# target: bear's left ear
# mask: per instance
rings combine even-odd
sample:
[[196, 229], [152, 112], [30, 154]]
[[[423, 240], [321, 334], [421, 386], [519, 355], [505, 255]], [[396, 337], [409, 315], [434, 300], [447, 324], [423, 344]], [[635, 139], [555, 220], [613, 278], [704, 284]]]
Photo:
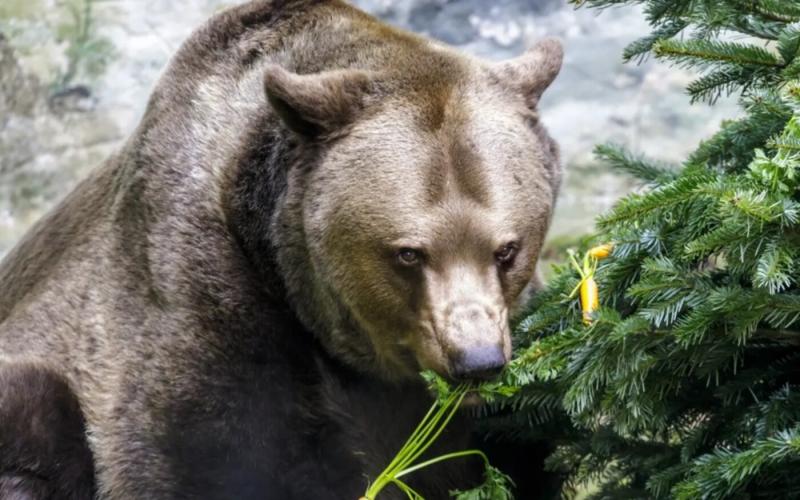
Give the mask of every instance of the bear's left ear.
[[339, 70], [303, 75], [287, 71], [277, 65], [272, 65], [266, 69], [264, 80], [265, 90], [269, 103], [288, 128], [303, 136], [312, 137], [334, 133], [352, 121], [364, 106], [365, 98], [372, 86], [372, 78], [368, 72], [359, 70]]
[[505, 85], [524, 96], [530, 108], [535, 108], [544, 91], [548, 88], [558, 74], [562, 65], [563, 57], [563, 50], [560, 42], [552, 38], [547, 38], [539, 42], [533, 47], [517, 58], [495, 64], [492, 69], [494, 74], [501, 84]]

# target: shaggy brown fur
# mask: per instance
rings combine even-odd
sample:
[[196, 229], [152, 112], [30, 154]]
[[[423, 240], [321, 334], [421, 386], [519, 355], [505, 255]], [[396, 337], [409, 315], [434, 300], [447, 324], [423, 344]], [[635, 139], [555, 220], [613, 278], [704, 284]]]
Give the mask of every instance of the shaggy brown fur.
[[[16, 436], [20, 451], [3, 461], [5, 485], [16, 484], [40, 438], [54, 448], [38, 457], [49, 472], [66, 451], [81, 448], [73, 439], [83, 435], [70, 395], [75, 394], [85, 421], [101, 499], [224, 498], [329, 499], [356, 498], [392, 456], [431, 401], [415, 373], [425, 367], [450, 377], [482, 377], [502, 367], [509, 355], [508, 317], [529, 288], [560, 180], [556, 148], [539, 123], [535, 105], [561, 64], [561, 47], [549, 39], [514, 61], [492, 64], [466, 57], [443, 45], [389, 27], [337, 0], [259, 0], [218, 14], [185, 43], [155, 89], [141, 123], [127, 144], [31, 230], [0, 267], [0, 367], [19, 378], [32, 363], [50, 377], [42, 390], [27, 397], [13, 390], [14, 376], [0, 388], [19, 408], [68, 406], [64, 419]], [[450, 488], [469, 486], [472, 464], [461, 462], [415, 474], [411, 485], [430, 498], [443, 498]], [[441, 443], [447, 450], [465, 446], [467, 423], [458, 421]], [[52, 488], [72, 487], [75, 475], [34, 475]], [[0, 419], [0, 437], [15, 431]]]

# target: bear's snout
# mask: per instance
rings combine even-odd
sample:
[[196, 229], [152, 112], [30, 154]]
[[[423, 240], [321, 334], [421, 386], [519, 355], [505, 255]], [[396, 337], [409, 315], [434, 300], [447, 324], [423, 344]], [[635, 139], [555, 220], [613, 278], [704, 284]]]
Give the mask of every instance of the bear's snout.
[[447, 324], [447, 337], [450, 343], [449, 356], [450, 372], [453, 377], [460, 380], [484, 380], [492, 378], [502, 371], [509, 359], [506, 347], [508, 332], [508, 326], [497, 320], [505, 315], [492, 314], [491, 308], [483, 307], [477, 303], [471, 303], [451, 308]]
[[490, 379], [499, 374], [505, 366], [507, 361], [502, 346], [497, 344], [475, 347], [461, 352], [453, 364], [453, 376], [459, 380], [483, 380]]

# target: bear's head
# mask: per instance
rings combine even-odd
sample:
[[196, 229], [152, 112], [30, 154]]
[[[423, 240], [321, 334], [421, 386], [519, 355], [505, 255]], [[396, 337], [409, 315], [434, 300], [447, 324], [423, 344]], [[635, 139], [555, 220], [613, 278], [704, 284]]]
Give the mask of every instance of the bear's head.
[[331, 354], [358, 369], [395, 380], [413, 376], [422, 369], [431, 369], [451, 379], [482, 378], [498, 372], [508, 361], [512, 350], [508, 319], [534, 280], [535, 266], [551, 217], [560, 177], [556, 146], [539, 123], [537, 101], [561, 68], [562, 52], [559, 42], [546, 39], [518, 58], [500, 63], [487, 63], [455, 54], [444, 47], [425, 56], [434, 61], [391, 72], [348, 69], [301, 75], [271, 65], [265, 77], [266, 94], [273, 109], [307, 153], [288, 169], [288, 188], [272, 222], [272, 233], [278, 234], [277, 259], [292, 306], [306, 326], [316, 333]]

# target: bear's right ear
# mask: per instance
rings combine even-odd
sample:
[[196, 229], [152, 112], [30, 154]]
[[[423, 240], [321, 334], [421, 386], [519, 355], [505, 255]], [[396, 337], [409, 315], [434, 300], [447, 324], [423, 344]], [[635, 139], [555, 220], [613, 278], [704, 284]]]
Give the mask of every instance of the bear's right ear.
[[522, 55], [514, 59], [496, 64], [494, 68], [496, 77], [502, 82], [525, 97], [529, 107], [532, 109], [536, 107], [543, 93], [557, 76], [561, 68], [563, 60], [563, 49], [560, 42], [553, 38], [548, 38], [541, 41]]
[[314, 137], [333, 133], [350, 123], [364, 106], [365, 98], [372, 86], [372, 79], [368, 72], [359, 70], [338, 70], [302, 75], [288, 71], [277, 65], [270, 65], [266, 71], [264, 81], [267, 98], [272, 107], [288, 128], [303, 136]]

